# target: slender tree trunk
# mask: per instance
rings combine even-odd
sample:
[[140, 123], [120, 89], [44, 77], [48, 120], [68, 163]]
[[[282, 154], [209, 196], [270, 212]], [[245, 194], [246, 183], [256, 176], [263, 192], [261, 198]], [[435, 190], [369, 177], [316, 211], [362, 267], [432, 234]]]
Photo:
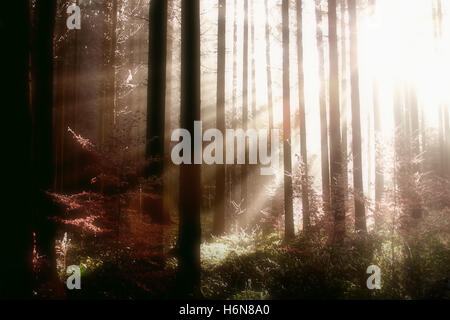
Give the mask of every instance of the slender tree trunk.
[[303, 21], [303, 0], [297, 0], [297, 35], [298, 77], [299, 105], [300, 139], [300, 144], [301, 156], [304, 167], [304, 171], [302, 177], [302, 196], [303, 218], [303, 227], [306, 232], [310, 227], [310, 219], [308, 173], [307, 145], [306, 126], [305, 97], [304, 79], [303, 58], [303, 29], [302, 25]]
[[[274, 128], [273, 117], [273, 103], [272, 80], [271, 56], [270, 49], [271, 45], [270, 34], [269, 13], [268, 0], [264, 0], [265, 8], [265, 14], [266, 18], [265, 25], [266, 50], [266, 62], [267, 84], [267, 94], [268, 108], [269, 126], [270, 132]], [[269, 147], [271, 143], [271, 136], [269, 136]]]
[[147, 176], [158, 178], [160, 183], [156, 190], [158, 194], [158, 205], [155, 205], [155, 210], [152, 214], [158, 222], [168, 223], [168, 219], [163, 206], [163, 191], [164, 155], [165, 129], [165, 109], [166, 87], [166, 71], [167, 49], [167, 0], [152, 0], [150, 3], [149, 18], [150, 22], [149, 27], [148, 87], [147, 110], [147, 146], [146, 154], [147, 158], [150, 162], [147, 168]]
[[319, 80], [319, 94], [320, 114], [321, 148], [322, 196], [324, 207], [324, 211], [328, 213], [330, 212], [330, 178], [329, 155], [328, 130], [327, 107], [325, 81], [325, 66], [324, 47], [325, 43], [323, 39], [323, 35], [322, 26], [323, 28], [322, 9], [319, 1], [316, 5], [317, 40], [318, 54]]
[[[383, 200], [384, 192], [384, 172], [382, 148], [382, 127], [380, 113], [380, 104], [379, 100], [380, 96], [378, 80], [374, 73], [372, 80], [372, 90], [374, 126], [375, 166], [375, 228], [379, 229], [381, 223], [380, 218], [381, 214], [381, 205]], [[376, 18], [376, 0], [371, 0], [370, 4], [372, 12], [371, 17], [374, 21]]]
[[343, 241], [345, 236], [345, 208], [343, 188], [342, 150], [341, 144], [339, 88], [339, 73], [337, 45], [337, 34], [336, 30], [337, 26], [336, 11], [336, 0], [328, 0], [329, 57], [330, 73], [330, 88], [329, 92], [330, 96], [330, 162], [331, 184], [331, 208], [335, 221], [333, 238], [335, 243], [339, 243]]
[[376, 208], [375, 223], [375, 227], [378, 228], [380, 224], [378, 220], [377, 215], [381, 214], [380, 210], [383, 199], [384, 191], [384, 171], [382, 149], [382, 128], [380, 116], [379, 98], [379, 94], [378, 83], [377, 79], [373, 79], [373, 103], [374, 125], [375, 156], [375, 198]]
[[[441, 176], [445, 176], [448, 173], [447, 169], [450, 165], [447, 165], [447, 155], [448, 153], [446, 149], [445, 126], [445, 111], [444, 106], [442, 102], [440, 102], [439, 109], [439, 120], [438, 131], [439, 137], [440, 163], [440, 172]], [[442, 8], [442, 4], [441, 0], [435, 0], [432, 5], [433, 7], [433, 13], [434, 31], [436, 47], [436, 52], [439, 56], [442, 51], [442, 21], [443, 15]]]
[[252, 93], [252, 127], [255, 128], [257, 127], [257, 112], [256, 107], [257, 109], [256, 88], [256, 73], [255, 50], [255, 27], [254, 0], [250, 0], [251, 25], [250, 29], [251, 41], [251, 81], [252, 89], [251, 87]]
[[341, 46], [342, 44], [341, 52], [342, 50], [341, 57], [342, 72], [341, 79], [341, 89], [342, 95], [341, 99], [342, 103], [341, 107], [342, 111], [341, 117], [342, 145], [342, 152], [344, 157], [343, 166], [343, 184], [346, 207], [349, 202], [348, 181], [348, 144], [348, 84], [347, 51], [347, 31], [345, 18], [346, 16], [346, 0], [341, 0], [340, 11], [341, 9]]
[[[244, 0], [244, 25], [243, 48], [243, 74], [242, 109], [242, 116], [243, 130], [247, 132], [248, 126], [248, 18], [249, 14], [248, 9], [248, 0]], [[246, 162], [241, 168], [241, 197], [245, 204], [245, 208], [249, 209], [249, 205], [247, 189], [247, 176], [248, 172], [247, 168], [248, 152], [248, 143], [246, 140], [245, 156]]]
[[[218, 130], [225, 133], [225, 78], [226, 48], [226, 0], [218, 0], [218, 42], [217, 65], [217, 98], [216, 121], [216, 125]], [[216, 164], [216, 186], [215, 207], [213, 232], [216, 236], [222, 234], [225, 230], [225, 164]], [[225, 154], [225, 149], [226, 141], [224, 141], [222, 146], [223, 150], [223, 154]]]
[[[270, 24], [269, 19], [269, 9], [268, 0], [264, 0], [265, 12], [265, 25], [266, 57], [266, 67], [267, 89], [267, 108], [269, 128], [268, 146], [268, 150], [271, 150], [272, 140], [272, 130], [274, 129], [273, 110], [273, 100], [272, 77], [271, 54]], [[273, 211], [274, 209], [274, 202], [272, 198], [269, 205], [270, 210]], [[273, 184], [274, 180], [269, 177], [268, 181]]]
[[[251, 63], [251, 83], [252, 101], [251, 110], [252, 114], [251, 129], [257, 129], [257, 104], [256, 81], [256, 72], [255, 49], [255, 25], [254, 0], [249, 0], [250, 10], [249, 12], [251, 21], [250, 26], [250, 31], [251, 51], [250, 55]], [[255, 212], [259, 212], [259, 203], [256, 201], [257, 197], [257, 190], [254, 185], [258, 185], [262, 182], [258, 173], [258, 166], [254, 166], [250, 166], [250, 171], [248, 174], [250, 180], [254, 182], [248, 194], [249, 200], [249, 205], [251, 202], [251, 207], [247, 206], [253, 211], [247, 213], [250, 215]]]
[[177, 194], [176, 190], [177, 180], [178, 166], [175, 166], [171, 160], [171, 152], [170, 147], [171, 143], [172, 121], [172, 112], [174, 103], [172, 97], [172, 85], [174, 80], [173, 73], [173, 52], [174, 44], [173, 38], [174, 26], [173, 28], [174, 20], [174, 0], [167, 0], [168, 4], [167, 26], [166, 61], [166, 78], [165, 111], [165, 134], [164, 151], [165, 155], [164, 174], [164, 180], [163, 191], [164, 203], [163, 207], [165, 216], [168, 221], [171, 221], [171, 213], [174, 209], [172, 204], [176, 203]]
[[[201, 166], [195, 164], [182, 164], [180, 168], [179, 237], [178, 241], [179, 251], [179, 269], [176, 295], [183, 297], [198, 297], [200, 293], [200, 253], [201, 231], [200, 219], [201, 197]], [[182, 0], [181, 45], [181, 127], [189, 131], [192, 137], [194, 136], [194, 122], [200, 120], [200, 34], [200, 9], [199, 0]], [[194, 163], [194, 147], [192, 143], [191, 156]]]
[[108, 8], [107, 13], [108, 18], [105, 24], [105, 32], [110, 35], [110, 39], [105, 38], [104, 45], [104, 65], [105, 69], [104, 74], [104, 78], [103, 99], [104, 101], [101, 112], [101, 128], [100, 139], [102, 148], [106, 151], [112, 151], [114, 147], [114, 136], [116, 105], [116, 60], [117, 38], [117, 15], [118, 7], [117, 0], [113, 0], [110, 8]]
[[355, 227], [356, 231], [365, 232], [367, 231], [365, 212], [363, 184], [362, 169], [361, 129], [360, 106], [359, 79], [358, 43], [357, 15], [356, 4], [355, 0], [348, 0], [350, 21], [350, 54], [351, 76], [351, 93], [352, 115], [352, 131], [353, 177], [355, 200]]
[[0, 228], [0, 248], [3, 258], [0, 267], [0, 299], [32, 299], [32, 250], [33, 242], [31, 226], [32, 214], [31, 198], [32, 188], [31, 179], [32, 173], [30, 160], [31, 138], [31, 127], [29, 78], [30, 18], [29, 1], [21, 0], [3, 2], [0, 17], [1, 24], [0, 33], [1, 40], [6, 46], [3, 51], [3, 56], [0, 62], [3, 75], [0, 79], [0, 89], [3, 95], [10, 103], [5, 110], [6, 114], [2, 118], [4, 122], [4, 128], [9, 128], [8, 123], [14, 121], [15, 129], [14, 133], [4, 141], [4, 148], [10, 153], [5, 159], [5, 174], [2, 179], [8, 183], [8, 187], [3, 195], [5, 204], [9, 203], [14, 206], [14, 212], [3, 213]]
[[[232, 117], [231, 121], [232, 127], [235, 131], [237, 128], [237, 82], [238, 78], [237, 71], [237, 60], [238, 56], [237, 37], [237, 16], [238, 12], [237, 7], [237, 0], [234, 0], [234, 8], [233, 43], [233, 73], [232, 96]], [[239, 185], [237, 181], [238, 175], [236, 166], [230, 166], [230, 200], [233, 202], [239, 202], [240, 195], [238, 192]], [[229, 208], [233, 208], [232, 204]], [[236, 163], [236, 161], [233, 162]]]
[[287, 241], [291, 239], [295, 236], [293, 213], [293, 200], [292, 177], [291, 148], [291, 125], [290, 102], [290, 85], [289, 72], [290, 68], [289, 45], [289, 35], [290, 31], [289, 16], [289, 0], [282, 0], [282, 22], [283, 56], [283, 133], [284, 173], [284, 195], [285, 217], [285, 238]]

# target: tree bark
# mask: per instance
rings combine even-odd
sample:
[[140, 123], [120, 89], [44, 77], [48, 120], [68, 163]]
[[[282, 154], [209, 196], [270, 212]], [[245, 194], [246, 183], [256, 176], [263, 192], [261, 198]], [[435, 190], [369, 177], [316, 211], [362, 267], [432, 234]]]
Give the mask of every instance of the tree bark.
[[[200, 219], [201, 197], [201, 166], [194, 164], [182, 164], [180, 168], [179, 237], [178, 241], [179, 247], [179, 271], [177, 279], [177, 295], [183, 297], [198, 297], [200, 293], [200, 252], [201, 230]], [[188, 130], [194, 137], [194, 122], [200, 120], [200, 20], [200, 11], [199, 0], [182, 0], [181, 45], [181, 128]], [[194, 147], [192, 143], [192, 163], [194, 163]]]
[[335, 243], [339, 243], [343, 241], [345, 236], [345, 202], [343, 190], [343, 175], [340, 122], [339, 75], [337, 44], [337, 34], [336, 30], [337, 26], [336, 11], [336, 0], [328, 0], [328, 16], [329, 50], [330, 79], [329, 83], [330, 105], [330, 163], [331, 185], [330, 194], [331, 192], [331, 208], [334, 218], [334, 232], [333, 239]]
[[[248, 15], [248, 0], [244, 0], [244, 15], [243, 56], [243, 77], [242, 100], [242, 119], [243, 129], [245, 132], [248, 128]], [[246, 140], [245, 155], [245, 164], [241, 166], [241, 197], [245, 204], [245, 208], [249, 207], [247, 187], [247, 176], [248, 172], [247, 168], [248, 152], [248, 143]]]
[[341, 9], [341, 52], [341, 63], [342, 67], [341, 82], [341, 91], [342, 95], [341, 99], [342, 103], [341, 108], [341, 113], [342, 148], [342, 152], [344, 157], [343, 166], [343, 184], [346, 207], [349, 201], [348, 182], [348, 136], [348, 80], [347, 53], [347, 33], [345, 17], [346, 17], [346, 0], [341, 0], [340, 11]]
[[154, 207], [161, 212], [155, 212], [152, 214], [158, 222], [168, 223], [168, 219], [163, 206], [163, 192], [164, 188], [163, 184], [164, 162], [165, 123], [166, 75], [167, 45], [167, 0], [152, 0], [150, 3], [149, 16], [149, 49], [148, 64], [149, 68], [148, 72], [147, 103], [147, 146], [146, 154], [147, 158], [150, 162], [147, 168], [146, 176], [158, 178], [160, 182], [156, 188], [156, 191], [159, 196], [158, 200], [160, 204]]
[[[217, 94], [216, 125], [218, 130], [225, 133], [225, 85], [226, 41], [226, 0], [218, 0], [218, 42], [217, 65]], [[213, 228], [213, 234], [218, 235], [224, 233], [225, 229], [225, 164], [216, 164], [216, 185], [215, 208]], [[225, 154], [225, 149], [226, 141], [223, 141], [223, 154]]]
[[328, 131], [327, 106], [326, 98], [325, 77], [325, 66], [324, 47], [325, 43], [323, 39], [322, 22], [322, 9], [320, 3], [316, 3], [317, 42], [319, 77], [319, 95], [320, 113], [321, 157], [322, 189], [322, 197], [324, 210], [326, 213], [330, 213], [330, 177], [329, 154]]
[[351, 93], [352, 115], [352, 143], [353, 165], [353, 179], [355, 198], [355, 228], [357, 232], [367, 232], [365, 211], [363, 186], [362, 165], [361, 131], [360, 104], [359, 77], [358, 44], [357, 12], [355, 0], [348, 0], [350, 23], [350, 54], [351, 76]]
[[[267, 84], [267, 94], [268, 108], [269, 126], [270, 132], [274, 128], [273, 119], [273, 102], [272, 79], [271, 57], [270, 46], [271, 48], [270, 32], [269, 15], [268, 0], [264, 0], [265, 8], [265, 14], [266, 18], [265, 25], [266, 52], [266, 62]], [[269, 137], [269, 146], [271, 143], [271, 134]]]
[[302, 197], [303, 219], [303, 228], [306, 232], [310, 227], [310, 213], [309, 196], [308, 173], [307, 139], [306, 132], [306, 123], [305, 100], [304, 75], [303, 60], [303, 29], [302, 25], [303, 21], [303, 0], [297, 0], [297, 35], [298, 77], [299, 107], [300, 138], [300, 142], [301, 158], [303, 163], [304, 169], [301, 182], [302, 184]]
[[291, 125], [290, 102], [290, 81], [289, 74], [290, 66], [289, 35], [290, 31], [289, 18], [289, 0], [282, 0], [282, 28], [283, 50], [283, 138], [284, 168], [284, 195], [285, 217], [285, 241], [292, 239], [295, 235], [293, 213], [293, 200], [292, 177], [291, 148]]
[[0, 35], [2, 41], [9, 46], [3, 50], [3, 56], [0, 62], [2, 72], [5, 76], [0, 77], [0, 89], [3, 95], [10, 103], [5, 110], [7, 114], [3, 116], [4, 128], [8, 128], [7, 123], [14, 121], [15, 129], [14, 134], [6, 139], [4, 149], [8, 150], [9, 156], [5, 157], [6, 174], [3, 179], [9, 184], [3, 199], [14, 206], [14, 212], [7, 212], [2, 215], [2, 222], [0, 226], [0, 249], [4, 258], [0, 266], [0, 299], [32, 299], [32, 256], [33, 242], [31, 225], [32, 215], [32, 205], [31, 201], [32, 187], [31, 179], [32, 173], [30, 159], [32, 124], [31, 118], [29, 78], [30, 20], [29, 1], [21, 0], [3, 2], [0, 17], [1, 24]]

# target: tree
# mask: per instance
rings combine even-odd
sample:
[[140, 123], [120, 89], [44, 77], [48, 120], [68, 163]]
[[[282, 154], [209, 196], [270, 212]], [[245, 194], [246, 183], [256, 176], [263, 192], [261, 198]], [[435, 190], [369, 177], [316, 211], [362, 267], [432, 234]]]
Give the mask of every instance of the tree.
[[331, 208], [334, 218], [334, 242], [338, 243], [342, 242], [345, 236], [345, 206], [342, 182], [343, 175], [342, 164], [341, 133], [340, 127], [339, 86], [338, 55], [337, 49], [336, 14], [336, 0], [328, 0], [328, 23], [329, 45], [329, 56], [330, 78], [329, 84], [330, 106], [330, 164], [331, 186], [330, 192], [331, 200]]
[[[191, 153], [192, 159], [191, 164], [182, 164], [180, 168], [179, 231], [178, 245], [179, 253], [179, 265], [177, 281], [177, 295], [182, 297], [191, 296], [198, 296], [200, 292], [200, 251], [201, 231], [200, 218], [201, 196], [201, 165], [193, 164], [194, 148], [193, 143]], [[181, 113], [180, 117], [181, 128], [188, 130], [194, 137], [194, 122], [200, 120], [200, 15], [199, 0], [182, 0], [181, 42]]]
[[104, 38], [103, 45], [104, 65], [103, 96], [104, 101], [101, 109], [100, 124], [100, 145], [105, 150], [110, 151], [114, 143], [113, 135], [114, 131], [116, 102], [116, 64], [117, 36], [117, 22], [118, 0], [113, 0], [110, 6], [107, 7], [106, 12], [106, 17], [104, 25], [105, 31], [104, 31], [108, 36]]
[[[242, 120], [243, 130], [247, 132], [248, 126], [248, 19], [249, 15], [248, 8], [248, 0], [244, 0], [244, 17], [243, 56], [243, 76], [242, 99]], [[246, 166], [248, 158], [248, 141], [246, 141], [245, 154], [245, 164], [241, 168], [241, 198], [245, 202], [247, 209], [249, 204], [248, 199], [247, 188], [247, 177], [248, 171]]]
[[[238, 11], [237, 6], [237, 0], [234, 0], [234, 11], [233, 34], [233, 69], [232, 98], [231, 126], [235, 131], [237, 128], [237, 80], [238, 76], [237, 67], [237, 55], [238, 51], [237, 44], [237, 33], [238, 29], [237, 22], [237, 15]], [[238, 201], [240, 197], [238, 190], [237, 176], [238, 176], [237, 168], [234, 166], [230, 166], [229, 170], [230, 174], [230, 202], [234, 201]], [[232, 206], [229, 207], [232, 208]]]
[[[272, 76], [271, 53], [270, 25], [269, 20], [269, 9], [268, 0], [264, 0], [265, 12], [265, 38], [266, 44], [265, 42], [266, 71], [266, 75], [267, 83], [266, 81], [267, 91], [267, 108], [269, 128], [268, 145], [268, 150], [271, 150], [272, 140], [272, 130], [274, 129], [273, 110], [273, 99]], [[269, 206], [273, 211], [274, 207], [274, 203], [272, 200]]]
[[6, 76], [0, 78], [0, 90], [9, 103], [4, 118], [4, 128], [8, 127], [7, 122], [14, 121], [15, 131], [5, 142], [5, 147], [10, 153], [6, 158], [4, 179], [9, 184], [4, 194], [5, 204], [9, 203], [14, 205], [14, 212], [4, 212], [0, 229], [0, 249], [4, 258], [0, 266], [0, 299], [19, 299], [32, 297], [32, 256], [33, 242], [31, 225], [32, 215], [32, 205], [30, 197], [32, 186], [30, 178], [32, 173], [30, 160], [31, 130], [32, 125], [29, 101], [29, 57], [30, 17], [29, 2], [24, 0], [5, 2], [0, 13], [1, 28], [0, 35], [4, 43], [8, 45], [8, 49], [3, 50], [3, 56], [0, 62], [2, 71]]
[[363, 188], [362, 165], [361, 134], [360, 103], [359, 80], [358, 42], [357, 15], [355, 0], [348, 0], [350, 23], [350, 54], [351, 76], [351, 94], [352, 116], [352, 143], [353, 165], [353, 169], [355, 212], [355, 227], [356, 231], [367, 232]]
[[[379, 90], [378, 80], [375, 74], [372, 79], [372, 87], [373, 109], [374, 128], [375, 162], [375, 204], [376, 208], [375, 223], [375, 228], [378, 228], [380, 224], [378, 216], [380, 215], [381, 204], [383, 200], [384, 190], [384, 169], [382, 157], [382, 140], [381, 142], [382, 135], [382, 131], [379, 100], [380, 95]], [[374, 21], [376, 18], [376, 0], [370, 0], [371, 12], [371, 17]]]
[[[270, 132], [274, 128], [273, 121], [273, 104], [272, 81], [272, 76], [271, 59], [270, 46], [271, 48], [270, 34], [269, 13], [268, 0], [264, 0], [265, 10], [265, 18], [266, 16], [265, 24], [265, 28], [266, 50], [266, 62], [267, 84], [267, 96], [268, 108], [269, 126]], [[271, 143], [271, 136], [269, 136], [269, 146]]]
[[32, 34], [31, 71], [31, 96], [33, 124], [33, 144], [32, 148], [33, 168], [33, 207], [36, 220], [36, 238], [37, 248], [41, 255], [46, 257], [49, 269], [45, 270], [47, 279], [53, 281], [57, 279], [55, 243], [55, 231], [53, 223], [49, 218], [53, 215], [52, 203], [46, 193], [51, 190], [53, 183], [53, 136], [52, 132], [53, 122], [53, 39], [56, 3], [39, 1], [36, 5], [34, 17], [34, 30]]
[[321, 156], [322, 190], [322, 197], [324, 205], [324, 209], [327, 214], [330, 210], [330, 178], [329, 155], [328, 130], [327, 108], [325, 82], [325, 66], [324, 47], [325, 43], [323, 39], [322, 22], [322, 10], [320, 2], [316, 4], [316, 15], [317, 33], [316, 37], [317, 41], [319, 75], [319, 93], [320, 115]]
[[[218, 41], [217, 64], [217, 98], [216, 121], [216, 125], [218, 130], [225, 133], [225, 82], [226, 42], [226, 0], [218, 0]], [[216, 235], [222, 234], [225, 230], [225, 164], [216, 164], [216, 187], [215, 208], [213, 233]], [[223, 154], [225, 154], [225, 149], [226, 141], [223, 142]]]
[[347, 51], [347, 32], [345, 17], [346, 19], [346, 0], [341, 0], [340, 6], [341, 14], [341, 19], [340, 23], [341, 31], [341, 77], [341, 114], [342, 148], [342, 152], [344, 157], [343, 166], [343, 182], [345, 203], [348, 204], [348, 163], [347, 159], [348, 155], [348, 88], [348, 82]]
[[166, 87], [167, 32], [167, 0], [152, 0], [150, 3], [149, 16], [149, 47], [148, 64], [149, 68], [148, 72], [147, 123], [147, 147], [146, 152], [147, 158], [150, 162], [147, 169], [147, 177], [155, 177], [160, 180], [157, 189], [159, 205], [155, 206], [155, 210], [159, 211], [152, 214], [160, 222], [168, 222], [168, 218], [164, 210], [162, 193], [163, 193], [164, 152], [165, 132], [165, 109]]
[[290, 85], [289, 72], [290, 68], [289, 49], [289, 34], [290, 30], [289, 25], [289, 0], [282, 0], [282, 24], [283, 58], [283, 138], [284, 168], [284, 195], [285, 217], [285, 238], [287, 241], [291, 239], [295, 236], [293, 213], [293, 200], [292, 177], [291, 148], [291, 136], [290, 91]]
[[254, 0], [250, 0], [251, 23], [250, 31], [251, 39], [251, 81], [252, 89], [251, 87], [252, 93], [252, 127], [256, 129], [257, 123], [257, 113], [256, 109], [257, 105], [256, 92], [256, 72], [255, 49], [255, 21], [254, 4]]
[[297, 0], [297, 35], [298, 77], [299, 105], [300, 139], [301, 158], [304, 166], [304, 171], [302, 177], [302, 196], [303, 218], [303, 228], [307, 231], [310, 226], [309, 197], [308, 174], [308, 170], [306, 126], [305, 99], [304, 77], [303, 62], [303, 29], [302, 25], [303, 21], [302, 15], [303, 15], [303, 0]]

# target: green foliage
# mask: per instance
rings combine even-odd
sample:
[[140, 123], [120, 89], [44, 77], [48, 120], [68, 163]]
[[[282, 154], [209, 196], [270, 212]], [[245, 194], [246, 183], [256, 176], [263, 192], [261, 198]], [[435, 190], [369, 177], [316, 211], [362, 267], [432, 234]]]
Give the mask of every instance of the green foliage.
[[[363, 236], [352, 234], [342, 246], [333, 246], [328, 244], [325, 235], [316, 232], [300, 236], [286, 246], [279, 235], [275, 233], [267, 236], [258, 230], [250, 233], [242, 232], [213, 239], [213, 242], [202, 244], [203, 282], [202, 290], [205, 297], [212, 299], [406, 299], [449, 298], [448, 278], [450, 274], [450, 248], [444, 239], [430, 235], [415, 240], [414, 247], [409, 246], [400, 236], [380, 236], [373, 234]], [[370, 265], [378, 265], [381, 269], [382, 288], [378, 290], [368, 290], [366, 283], [369, 276], [366, 271]]]

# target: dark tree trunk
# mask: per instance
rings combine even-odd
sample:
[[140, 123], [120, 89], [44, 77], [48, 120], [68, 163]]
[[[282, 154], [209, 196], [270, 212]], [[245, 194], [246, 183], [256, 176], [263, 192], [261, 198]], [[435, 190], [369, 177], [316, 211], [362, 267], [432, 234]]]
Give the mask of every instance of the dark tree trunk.
[[156, 187], [156, 191], [159, 197], [158, 200], [161, 204], [154, 206], [161, 212], [153, 212], [152, 216], [156, 218], [157, 222], [168, 222], [168, 216], [164, 213], [163, 200], [164, 147], [165, 137], [165, 109], [166, 87], [167, 31], [167, 0], [152, 0], [150, 3], [149, 18], [149, 52], [148, 63], [149, 67], [148, 74], [147, 123], [147, 146], [146, 155], [149, 162], [146, 173], [147, 177], [153, 177], [159, 179], [158, 187]]
[[[201, 231], [200, 218], [201, 196], [201, 165], [189, 164], [182, 164], [180, 168], [179, 235], [178, 243], [179, 247], [179, 269], [176, 295], [183, 297], [194, 297], [200, 295], [200, 251]], [[200, 13], [199, 0], [182, 0], [181, 47], [181, 128], [188, 130], [193, 138], [194, 135], [194, 122], [200, 120]], [[192, 143], [192, 163], [194, 163], [194, 147]]]
[[359, 78], [358, 44], [357, 13], [355, 0], [348, 0], [350, 23], [350, 55], [351, 77], [351, 94], [352, 116], [352, 143], [353, 165], [353, 179], [355, 199], [355, 227], [356, 231], [365, 232], [367, 231], [365, 211], [363, 185], [362, 166], [361, 130], [360, 105]]
[[331, 185], [331, 208], [334, 218], [334, 242], [339, 243], [343, 241], [345, 236], [345, 202], [343, 190], [343, 168], [342, 163], [343, 159], [341, 145], [340, 115], [339, 86], [339, 70], [338, 61], [337, 42], [336, 0], [328, 0], [328, 20], [329, 42], [329, 51], [330, 79], [329, 83], [330, 105], [330, 163]]
[[53, 39], [56, 3], [39, 1], [36, 5], [34, 31], [32, 36], [31, 73], [32, 95], [31, 100], [34, 123], [33, 132], [33, 181], [35, 185], [34, 190], [34, 208], [37, 250], [41, 256], [45, 256], [48, 268], [42, 271], [44, 281], [57, 281], [55, 242], [55, 226], [49, 218], [54, 215], [52, 202], [46, 192], [52, 188], [53, 176], [53, 133], [53, 61]]
[[323, 39], [322, 22], [322, 9], [319, 2], [316, 6], [317, 39], [318, 55], [319, 79], [319, 88], [320, 119], [321, 141], [321, 157], [322, 189], [322, 196], [325, 212], [330, 213], [330, 178], [329, 155], [328, 130], [327, 107], [325, 81], [325, 65], [324, 49], [325, 43]]
[[283, 61], [283, 133], [284, 173], [284, 196], [285, 218], [285, 239], [288, 240], [292, 239], [295, 235], [293, 212], [293, 200], [292, 177], [291, 148], [291, 125], [290, 102], [290, 85], [289, 72], [290, 68], [289, 53], [289, 35], [290, 31], [289, 24], [289, 0], [282, 0], [282, 15]]
[[31, 118], [29, 102], [29, 38], [30, 18], [28, 1], [18, 0], [3, 3], [0, 13], [0, 36], [2, 40], [9, 48], [2, 50], [1, 70], [4, 75], [0, 79], [0, 88], [2, 95], [8, 102], [3, 127], [8, 128], [7, 122], [14, 121], [15, 129], [14, 134], [6, 139], [4, 148], [9, 151], [5, 162], [6, 174], [3, 179], [9, 184], [4, 196], [5, 202], [14, 205], [14, 212], [4, 212], [0, 229], [0, 249], [4, 258], [0, 266], [0, 299], [20, 299], [32, 297], [32, 250], [33, 242], [31, 226], [32, 210], [30, 195], [33, 191], [30, 178], [32, 174], [30, 161], [31, 135]]
[[303, 0], [297, 0], [297, 35], [298, 77], [299, 105], [300, 139], [300, 144], [301, 156], [304, 167], [302, 178], [302, 196], [303, 218], [303, 228], [306, 232], [310, 227], [309, 189], [308, 182], [308, 166], [306, 126], [305, 99], [304, 77], [303, 58], [303, 29], [302, 25], [303, 21]]
[[117, 33], [117, 0], [114, 0], [111, 5], [111, 8], [108, 7], [106, 14], [105, 28], [104, 32], [111, 37], [105, 37], [103, 42], [104, 58], [103, 98], [103, 104], [101, 109], [100, 124], [100, 144], [104, 151], [111, 151], [113, 147], [113, 134], [114, 134], [116, 94], [115, 90], [116, 84], [116, 78], [115, 69], [116, 63]]
[[[225, 133], [225, 82], [226, 42], [226, 0], [219, 0], [218, 5], [218, 42], [217, 65], [217, 98], [216, 121], [216, 125], [218, 130]], [[222, 234], [225, 230], [225, 164], [216, 164], [216, 186], [215, 207], [213, 233], [216, 235]], [[226, 140], [223, 143], [223, 153], [225, 156], [225, 150]]]

